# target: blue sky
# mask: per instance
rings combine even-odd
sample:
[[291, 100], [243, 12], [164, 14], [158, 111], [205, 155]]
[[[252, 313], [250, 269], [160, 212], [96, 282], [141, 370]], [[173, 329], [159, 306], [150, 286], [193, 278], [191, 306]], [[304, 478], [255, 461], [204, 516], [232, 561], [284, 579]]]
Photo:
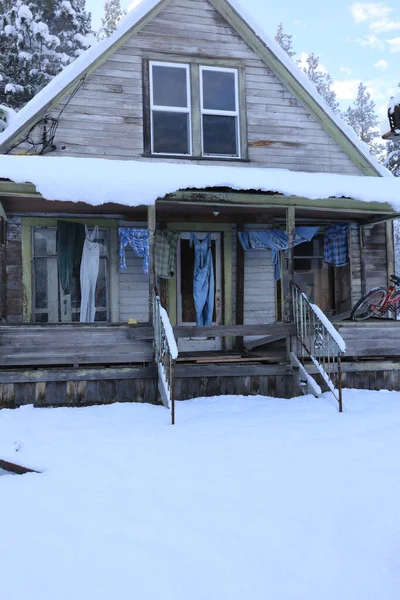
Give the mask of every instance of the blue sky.
[[[253, 13], [257, 19], [264, 23], [264, 28], [272, 38], [279, 23], [283, 23], [286, 32], [293, 34], [294, 48], [298, 54], [314, 52], [320, 57], [321, 64], [331, 75], [335, 82], [334, 87], [343, 108], [351, 104], [360, 81], [366, 84], [376, 105], [380, 118], [385, 116], [387, 103], [400, 81], [400, 0], [388, 0], [384, 2], [370, 2], [346, 0], [337, 0], [332, 3], [321, 0], [307, 0], [303, 3], [296, 0], [288, 0], [279, 3], [272, 0], [242, 0], [248, 12]], [[87, 9], [92, 12], [94, 28], [98, 27], [103, 12], [104, 0], [86, 0]], [[133, 0], [121, 0], [121, 5], [128, 9]]]

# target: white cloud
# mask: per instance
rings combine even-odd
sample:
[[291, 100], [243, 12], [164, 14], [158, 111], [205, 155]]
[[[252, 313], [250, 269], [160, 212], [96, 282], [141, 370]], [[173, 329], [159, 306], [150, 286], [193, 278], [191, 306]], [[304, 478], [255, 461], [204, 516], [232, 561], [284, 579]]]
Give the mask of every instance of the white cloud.
[[340, 71], [347, 74], [347, 75], [351, 75], [352, 74], [352, 70], [348, 67], [346, 67], [342, 66], [341, 68], [340, 66]]
[[388, 62], [386, 60], [382, 59], [378, 61], [373, 65], [376, 68], [383, 70], [386, 70], [389, 66]]
[[384, 42], [375, 35], [373, 34], [368, 34], [361, 38], [358, 38], [354, 41], [357, 41], [361, 46], [366, 47], [370, 47], [377, 50], [382, 51], [384, 50], [385, 46], [384, 47]]
[[400, 28], [400, 23], [398, 22], [387, 20], [382, 19], [382, 20], [375, 21], [371, 23], [370, 22], [369, 29], [376, 32], [377, 33], [383, 33], [395, 30], [399, 30]]
[[351, 80], [338, 80], [334, 81], [333, 86], [332, 86], [339, 100], [351, 100], [355, 99], [360, 81], [361, 80], [355, 79]]
[[382, 3], [365, 3], [357, 2], [349, 7], [353, 17], [355, 24], [366, 22], [377, 19], [386, 21], [393, 9]]
[[387, 40], [387, 42], [390, 46], [390, 52], [394, 53], [399, 52], [400, 52], [400, 37], [396, 38], [394, 38], [390, 40]]

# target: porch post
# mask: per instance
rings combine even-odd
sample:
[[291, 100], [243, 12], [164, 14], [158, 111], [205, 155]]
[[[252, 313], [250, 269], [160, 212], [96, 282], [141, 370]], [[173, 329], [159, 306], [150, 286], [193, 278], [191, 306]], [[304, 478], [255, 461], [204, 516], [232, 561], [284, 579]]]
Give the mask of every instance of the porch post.
[[150, 205], [152, 206], [148, 206], [148, 211], [147, 215], [149, 236], [149, 321], [152, 325], [153, 321], [153, 301], [154, 289], [156, 282], [154, 253], [155, 255], [155, 239], [156, 217], [156, 209], [155, 205]]
[[294, 316], [292, 293], [292, 287], [294, 283], [294, 268], [293, 247], [293, 243], [295, 232], [295, 208], [291, 206], [286, 208], [286, 230], [288, 234], [288, 285], [284, 300], [284, 321], [292, 324]]

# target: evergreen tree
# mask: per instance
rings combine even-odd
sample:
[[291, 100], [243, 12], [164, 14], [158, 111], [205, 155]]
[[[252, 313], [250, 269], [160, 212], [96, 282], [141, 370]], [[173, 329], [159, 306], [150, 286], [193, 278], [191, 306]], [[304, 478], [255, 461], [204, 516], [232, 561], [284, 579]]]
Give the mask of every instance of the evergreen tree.
[[319, 65], [319, 57], [312, 53], [307, 56], [306, 63], [302, 70], [307, 74], [309, 78], [314, 84], [319, 94], [325, 101], [328, 106], [335, 112], [339, 112], [339, 105], [335, 91], [332, 89], [333, 81], [331, 77], [328, 73], [322, 71]]
[[378, 118], [376, 114], [374, 103], [364, 84], [361, 81], [358, 87], [357, 96], [353, 103], [353, 106], [348, 108], [344, 113], [343, 116], [346, 121], [354, 130], [361, 140], [370, 145], [371, 150], [374, 154], [378, 154], [382, 148], [381, 144], [375, 141], [379, 137], [378, 128]]
[[98, 39], [103, 39], [108, 37], [115, 31], [120, 20], [127, 14], [126, 10], [121, 8], [120, 0], [106, 0], [104, 7], [104, 16], [101, 21], [102, 25], [97, 35]]
[[274, 38], [275, 40], [289, 56], [289, 57], [293, 58], [296, 53], [293, 49], [292, 35], [284, 32], [282, 23], [280, 23]]
[[0, 104], [17, 109], [21, 107], [43, 88], [62, 68], [62, 55], [56, 51], [60, 43], [58, 38], [50, 33], [48, 26], [42, 19], [42, 14], [38, 7], [38, 3], [31, 0], [0, 0]]
[[93, 44], [94, 40], [94, 36], [91, 27], [91, 14], [86, 11], [85, 6], [85, 0], [36, 0], [36, 3], [41, 11], [43, 21], [47, 23], [51, 33], [59, 38], [60, 44], [57, 50], [64, 55], [63, 58], [65, 64], [70, 63], [85, 50]]

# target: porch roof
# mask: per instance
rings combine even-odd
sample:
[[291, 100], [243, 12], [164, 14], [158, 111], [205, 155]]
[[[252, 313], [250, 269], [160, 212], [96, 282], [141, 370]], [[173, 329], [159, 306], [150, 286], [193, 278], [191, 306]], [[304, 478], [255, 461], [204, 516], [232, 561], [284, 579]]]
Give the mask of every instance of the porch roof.
[[396, 178], [387, 178], [318, 173], [297, 172], [281, 169], [256, 168], [239, 165], [232, 166], [179, 163], [156, 159], [133, 161], [86, 158], [30, 156], [4, 156], [0, 157], [0, 197], [40, 197], [50, 201], [79, 202], [94, 206], [109, 204], [130, 207], [153, 205], [158, 200], [185, 190], [215, 190], [215, 194], [232, 190], [236, 192], [248, 192], [248, 202], [254, 202], [254, 192], [259, 192], [257, 204], [275, 204], [278, 197], [280, 205], [310, 206], [342, 209], [358, 207], [366, 212], [395, 213], [400, 212], [400, 181]]

